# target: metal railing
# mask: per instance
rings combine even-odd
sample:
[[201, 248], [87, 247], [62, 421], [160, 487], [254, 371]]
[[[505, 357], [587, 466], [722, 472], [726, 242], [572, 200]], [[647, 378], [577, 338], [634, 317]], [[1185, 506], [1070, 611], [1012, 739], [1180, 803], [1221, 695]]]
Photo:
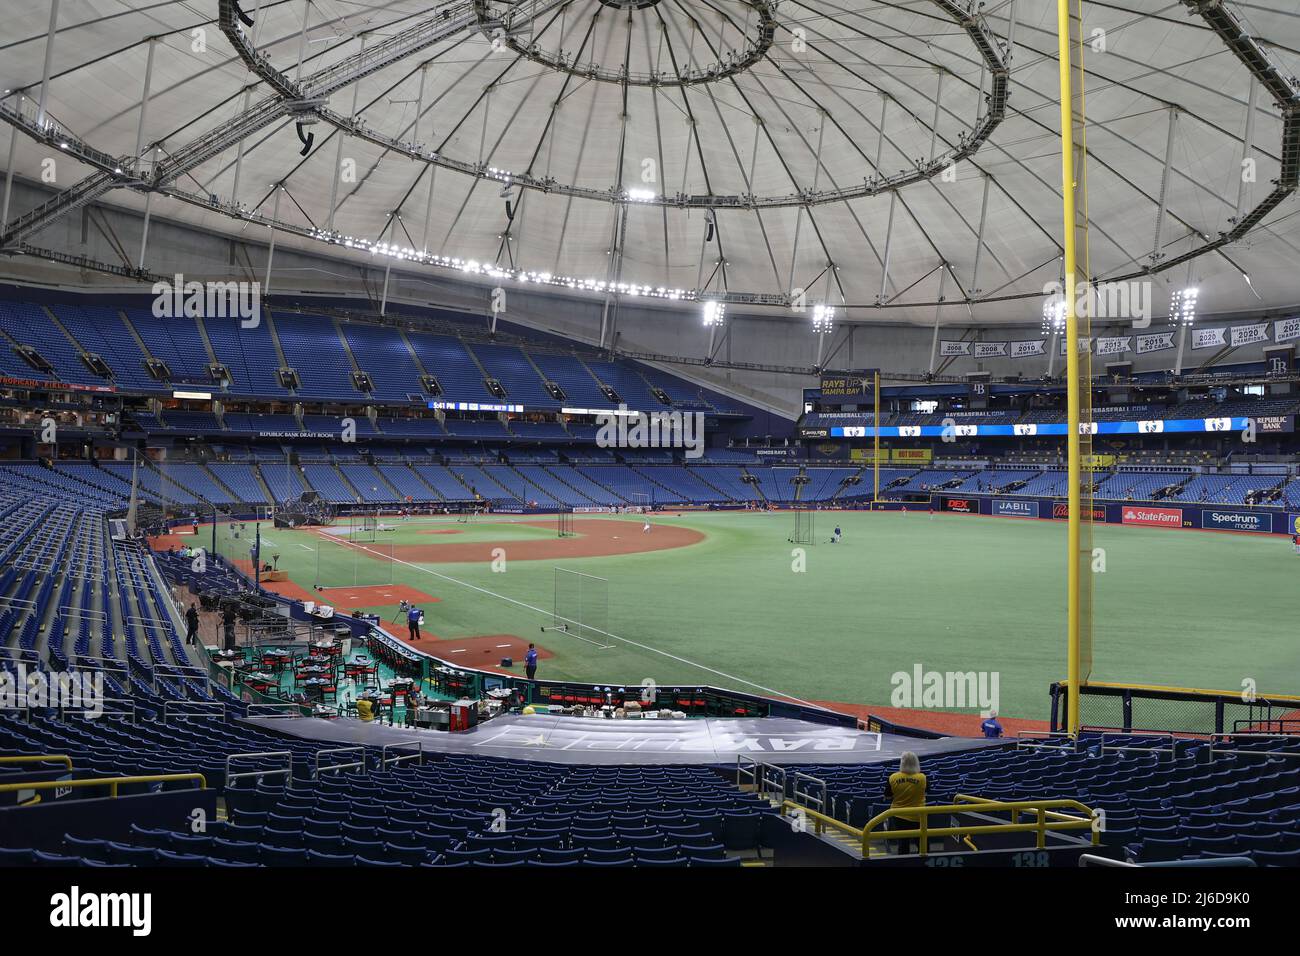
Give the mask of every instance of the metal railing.
[[1229, 740], [1286, 740], [1300, 744], [1300, 738], [1295, 734], [1245, 733], [1224, 733], [1211, 735], [1208, 751], [1212, 761], [1218, 753], [1239, 756], [1250, 756], [1300, 758], [1300, 750], [1250, 750], [1216, 746], [1217, 742]]
[[[801, 772], [794, 772], [792, 776], [791, 796], [793, 800], [811, 809], [815, 809], [820, 814], [834, 816], [830, 812], [828, 797], [828, 789], [826, 781]], [[811, 785], [811, 789], [801, 790], [800, 785], [805, 782]], [[819, 795], [814, 794], [813, 790], [819, 790]]]
[[[228, 788], [233, 780], [252, 778], [256, 777], [259, 783], [264, 776], [284, 776], [286, 780], [286, 786], [291, 786], [293, 778], [292, 752], [288, 751], [278, 752], [252, 752], [227, 755], [225, 769], [225, 781]], [[237, 773], [231, 773], [233, 763], [238, 760], [246, 760], [283, 757], [286, 762], [286, 767], [260, 770], [244, 771]]]
[[1248, 857], [1219, 857], [1193, 860], [1163, 861], [1147, 863], [1137, 863], [1105, 857], [1093, 854], [1082, 854], [1079, 858], [1079, 867], [1140, 868], [1212, 868], [1235, 867], [1256, 867], [1255, 862]]
[[[333, 772], [350, 769], [360, 768], [363, 775], [367, 774], [368, 770], [367, 763], [365, 758], [366, 748], [361, 746], [346, 747], [325, 749], [315, 752], [313, 777], [318, 779], [323, 772]], [[321, 758], [326, 755], [338, 755], [348, 753], [360, 754], [361, 759], [357, 761], [321, 766]]]
[[[418, 763], [423, 763], [423, 741], [417, 741], [413, 743], [391, 743], [383, 745], [381, 751], [380, 768], [385, 769], [391, 764], [396, 764], [403, 761], [414, 760]], [[408, 749], [415, 748], [416, 753], [404, 754], [389, 758], [388, 753], [390, 749]]]
[[226, 710], [225, 702], [212, 701], [166, 700], [163, 704], [163, 722], [167, 723], [174, 710], [186, 710], [191, 708], [203, 711], [210, 711], [215, 707], [217, 716], [225, 718]]
[[815, 833], [820, 835], [827, 829], [834, 829], [850, 836], [856, 841], [861, 842], [863, 838], [863, 831], [830, 815], [805, 807], [792, 800], [784, 800], [781, 805], [782, 812], [792, 817], [801, 817], [806, 821], [811, 821]]
[[1141, 731], [1121, 732], [1122, 737], [1140, 737], [1157, 738], [1168, 743], [1168, 747], [1159, 746], [1151, 747], [1139, 747], [1123, 745], [1106, 744], [1106, 733], [1103, 733], [1100, 744], [1100, 752], [1130, 752], [1168, 754], [1171, 761], [1175, 760], [1177, 755], [1177, 736], [1171, 732]]
[[33, 790], [43, 790], [100, 786], [109, 786], [110, 797], [116, 798], [119, 794], [119, 786], [164, 782], [198, 781], [198, 789], [207, 789], [207, 783], [204, 775], [196, 772], [164, 774], [44, 781], [0, 784], [0, 793]]
[[[1023, 746], [1040, 749], [1077, 750], [1077, 739], [1066, 731], [1019, 731], [1016, 736], [1016, 750]], [[1059, 743], [1049, 742], [1050, 741], [1059, 741]]]
[[[891, 808], [875, 816], [862, 828], [862, 855], [867, 858], [871, 842], [890, 840], [918, 840], [920, 855], [928, 855], [928, 840], [946, 837], [964, 838], [996, 833], [1035, 833], [1035, 848], [1045, 848], [1047, 832], [1078, 830], [1090, 830], [1092, 845], [1100, 844], [1100, 831], [1095, 827], [1095, 812], [1081, 802], [1071, 799], [1008, 801], [991, 800], [957, 793], [952, 804], [915, 807]], [[1010, 823], [975, 823], [941, 827], [930, 827], [929, 818], [936, 815], [990, 814], [988, 813], [1010, 813]], [[908, 830], [882, 829], [886, 820], [919, 816], [916, 828]], [[1020, 822], [1020, 814], [1032, 812], [1035, 818], [1032, 822]], [[1073, 816], [1063, 810], [1081, 811], [1085, 816]]]
[[[250, 703], [247, 707], [246, 716], [254, 716], [254, 711], [272, 711], [272, 713], [261, 714], [260, 716], [275, 718], [299, 718], [303, 716], [303, 705], [292, 703]], [[274, 711], [288, 711], [285, 713], [279, 713]]]
[[62, 762], [70, 773], [73, 769], [72, 759], [69, 755], [59, 754], [42, 755], [0, 756], [0, 765], [11, 765], [50, 762]]

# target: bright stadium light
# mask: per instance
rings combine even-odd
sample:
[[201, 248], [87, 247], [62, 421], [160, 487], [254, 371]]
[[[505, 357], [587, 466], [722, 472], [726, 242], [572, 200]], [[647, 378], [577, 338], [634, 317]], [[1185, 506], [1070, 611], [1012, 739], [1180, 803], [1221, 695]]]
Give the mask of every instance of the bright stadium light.
[[629, 201], [644, 202], [652, 201], [656, 198], [657, 194], [652, 190], [640, 188], [630, 188], [625, 192]]
[[709, 327], [721, 326], [725, 318], [726, 304], [720, 301], [714, 300], [705, 300], [703, 304], [703, 309], [702, 314], [704, 326]]
[[825, 304], [815, 304], [812, 310], [812, 329], [814, 333], [828, 333], [832, 331], [835, 312], [835, 307]]
[[1066, 324], [1066, 302], [1062, 296], [1057, 295], [1047, 299], [1043, 306], [1043, 316], [1042, 327], [1044, 332], [1048, 334], [1059, 334], [1064, 331]]
[[1169, 321], [1171, 325], [1186, 327], [1191, 327], [1195, 320], [1199, 290], [1194, 286], [1175, 291], [1171, 296], [1170, 313]]

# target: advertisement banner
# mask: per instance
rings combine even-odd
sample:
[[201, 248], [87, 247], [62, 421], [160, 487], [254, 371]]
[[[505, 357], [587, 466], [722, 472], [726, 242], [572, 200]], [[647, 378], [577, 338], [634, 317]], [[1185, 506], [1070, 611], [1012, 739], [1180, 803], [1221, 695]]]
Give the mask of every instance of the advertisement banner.
[[1217, 529], [1246, 532], [1271, 532], [1272, 522], [1270, 516], [1261, 513], [1206, 509], [1202, 513], [1202, 527], [1208, 529]]
[[1183, 527], [1183, 510], [1179, 508], [1165, 508], [1129, 505], [1123, 505], [1121, 522], [1127, 524], [1160, 527]]
[[[850, 452], [850, 457], [852, 461], [865, 464], [874, 464], [876, 460], [874, 448], [853, 448]], [[884, 465], [890, 461], [890, 449], [881, 448], [879, 454], [879, 462]]]
[[[1068, 518], [1068, 504], [1065, 502], [1055, 502], [1052, 508], [1052, 518], [1063, 520]], [[1095, 506], [1092, 510], [1092, 520], [1095, 522], [1106, 522], [1106, 510], [1104, 506]]]
[[822, 397], [842, 397], [861, 396], [873, 388], [874, 378], [858, 375], [840, 375], [836, 376], [822, 376], [820, 382], [820, 389]]
[[1039, 503], [1035, 500], [1020, 500], [992, 499], [992, 515], [1000, 516], [1037, 519], [1039, 515]]
[[1094, 470], [1111, 468], [1117, 463], [1117, 456], [1112, 454], [1086, 454], [1081, 457], [1082, 466]]
[[891, 457], [894, 462], [905, 462], [928, 463], [932, 461], [933, 455], [933, 450], [928, 448], [894, 448]]
[[1261, 433], [1289, 433], [1295, 431], [1295, 416], [1288, 415], [1280, 416], [1263, 416], [1254, 419], [1256, 430]]
[[829, 442], [808, 445], [808, 459], [825, 460], [843, 460], [849, 457], [849, 446], [843, 443]]
[[946, 497], [942, 499], [942, 510], [966, 514], [980, 514], [980, 503], [979, 499], [967, 498], [948, 498]]

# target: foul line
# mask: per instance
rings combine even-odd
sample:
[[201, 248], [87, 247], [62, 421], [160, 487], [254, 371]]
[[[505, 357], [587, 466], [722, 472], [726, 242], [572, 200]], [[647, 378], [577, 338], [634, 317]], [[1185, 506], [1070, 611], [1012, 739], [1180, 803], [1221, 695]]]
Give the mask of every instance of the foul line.
[[[817, 705], [781, 691], [758, 684], [640, 642], [625, 638], [591, 626], [589, 629], [606, 637], [702, 670], [762, 691], [767, 694], [821, 710], [826, 710]], [[340, 539], [338, 543], [346, 544], [378, 557], [386, 557], [391, 561], [412, 569], [430, 574], [441, 579], [499, 599], [553, 619], [554, 613], [473, 584], [456, 579], [435, 570], [408, 562], [392, 555], [374, 551], [357, 543]]]

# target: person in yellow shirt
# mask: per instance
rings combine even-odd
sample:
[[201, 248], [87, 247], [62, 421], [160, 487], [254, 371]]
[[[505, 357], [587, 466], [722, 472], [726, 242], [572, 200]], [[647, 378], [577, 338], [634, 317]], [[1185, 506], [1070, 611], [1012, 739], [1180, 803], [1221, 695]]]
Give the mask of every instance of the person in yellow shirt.
[[357, 714], [360, 720], [368, 722], [375, 720], [375, 708], [373, 702], [365, 698], [361, 698], [356, 701]]
[[[885, 795], [891, 800], [890, 809], [924, 807], [927, 784], [926, 775], [920, 771], [919, 759], [915, 753], [908, 751], [901, 755], [898, 771], [890, 775], [885, 786]], [[885, 821], [888, 830], [915, 830], [919, 825], [921, 814], [903, 812]], [[899, 854], [919, 853], [919, 839], [907, 838], [897, 841]]]

